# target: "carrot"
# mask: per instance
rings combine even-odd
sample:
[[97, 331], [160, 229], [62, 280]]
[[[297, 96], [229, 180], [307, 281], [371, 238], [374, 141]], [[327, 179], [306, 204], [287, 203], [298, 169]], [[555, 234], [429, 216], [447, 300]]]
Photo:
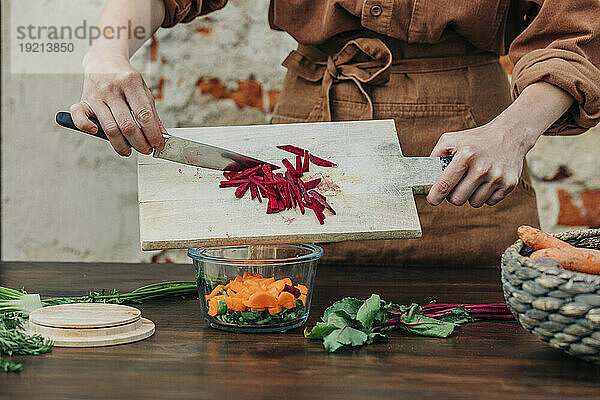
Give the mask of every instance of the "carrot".
[[250, 291], [246, 288], [243, 289], [243, 290], [235, 294], [233, 297], [239, 298], [244, 300], [248, 299], [250, 295]]
[[245, 281], [244, 281], [243, 285], [247, 288], [251, 290], [255, 290], [259, 288], [260, 288], [260, 284], [256, 280], [252, 280], [250, 279]]
[[575, 248], [571, 245], [540, 230], [530, 226], [523, 225], [518, 228], [518, 236], [525, 244], [534, 250], [537, 250], [549, 248]]
[[218, 295], [218, 294], [223, 287], [224, 289], [224, 286], [222, 285], [217, 285], [209, 295], [205, 295], [205, 298], [208, 300], [213, 298]]
[[276, 288], [279, 294], [285, 287], [285, 282], [282, 280], [278, 280], [272, 283], [271, 283], [267, 289], [270, 290], [274, 288]]
[[274, 315], [282, 311], [282, 310], [281, 306], [277, 305], [279, 306], [273, 307], [268, 308], [268, 310], [269, 314]]
[[[279, 305], [283, 305], [293, 303], [294, 303], [295, 306], [295, 299], [294, 295], [288, 292], [281, 292], [278, 297], [277, 301]], [[290, 307], [285, 307], [288, 308]]]
[[298, 299], [302, 301], [305, 306], [306, 306], [306, 302], [307, 298], [306, 294], [303, 294], [299, 296]]
[[272, 289], [267, 290], [267, 293], [271, 294], [274, 298], [278, 298], [280, 291], [278, 291], [276, 287], [270, 288]]
[[565, 269], [578, 272], [600, 275], [600, 250], [572, 247], [563, 247], [540, 249], [531, 254], [530, 258], [535, 259], [545, 257], [551, 258], [559, 263]]
[[251, 295], [249, 299], [250, 307], [254, 309], [257, 308], [265, 308], [274, 307], [278, 305], [277, 300], [273, 295], [263, 291], [259, 291]]
[[243, 300], [238, 298], [232, 297], [228, 297], [224, 299], [226, 303], [229, 311], [245, 311], [246, 307], [243, 303]]
[[238, 275], [237, 274], [234, 280], [234, 282], [239, 282], [240, 284], [243, 280], [242, 276]]
[[209, 306], [208, 314], [211, 316], [216, 316], [218, 313], [218, 301], [212, 300], [210, 300], [208, 304]]
[[292, 286], [292, 282], [290, 278], [286, 277], [286, 278], [281, 279], [285, 285], [287, 285]]
[[275, 282], [275, 279], [272, 277], [268, 278], [264, 278], [260, 280], [260, 284], [267, 287], [268, 286]]
[[229, 283], [229, 289], [232, 290], [237, 293], [238, 292], [242, 291], [245, 287], [242, 283], [239, 282], [234, 280]]
[[250, 275], [253, 276], [251, 277], [262, 279], [263, 277], [264, 276], [258, 273], [254, 273]]
[[242, 280], [244, 280], [248, 279], [251, 275], [246, 271], [243, 272]]
[[295, 308], [297, 305], [295, 300], [292, 302], [287, 303], [280, 305], [284, 308], [289, 309]]
[[301, 294], [306, 295], [308, 292], [308, 288], [305, 286], [301, 284], [299, 284], [295, 286], [300, 292]]

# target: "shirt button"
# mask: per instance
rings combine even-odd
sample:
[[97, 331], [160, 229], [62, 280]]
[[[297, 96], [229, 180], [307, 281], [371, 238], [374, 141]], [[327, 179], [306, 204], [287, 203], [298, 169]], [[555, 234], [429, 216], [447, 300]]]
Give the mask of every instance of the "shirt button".
[[382, 7], [379, 5], [373, 5], [370, 9], [370, 13], [372, 16], [377, 17], [381, 15], [382, 13]]

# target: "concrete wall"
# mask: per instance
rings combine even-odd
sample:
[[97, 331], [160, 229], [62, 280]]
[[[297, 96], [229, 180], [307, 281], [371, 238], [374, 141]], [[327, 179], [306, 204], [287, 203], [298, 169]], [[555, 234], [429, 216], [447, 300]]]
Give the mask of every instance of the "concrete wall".
[[[81, 95], [81, 75], [12, 75], [3, 67], [2, 114], [2, 256], [4, 260], [117, 261], [187, 261], [184, 252], [144, 253], [139, 250], [135, 159], [118, 158], [105, 143], [68, 132], [53, 125], [53, 115], [56, 110], [65, 109]], [[166, 126], [191, 126], [268, 123], [285, 71], [279, 64], [295, 44], [285, 33], [269, 31], [267, 20], [268, 0], [230, 0], [230, 4], [222, 11], [170, 30], [161, 30], [152, 42], [140, 50], [134, 59], [134, 65], [140, 69], [155, 94], [159, 111]], [[550, 231], [575, 226], [600, 226], [600, 180], [596, 171], [600, 170], [598, 132], [576, 137], [542, 139], [529, 157], [544, 227]], [[7, 48], [8, 29], [3, 12], [3, 50]], [[85, 4], [100, 13], [102, 1], [88, 0]], [[2, 51], [3, 66], [7, 66], [9, 54]], [[73, 10], [73, 18], [77, 21], [77, 10]], [[3, 11], [8, 2], [2, 1]]]

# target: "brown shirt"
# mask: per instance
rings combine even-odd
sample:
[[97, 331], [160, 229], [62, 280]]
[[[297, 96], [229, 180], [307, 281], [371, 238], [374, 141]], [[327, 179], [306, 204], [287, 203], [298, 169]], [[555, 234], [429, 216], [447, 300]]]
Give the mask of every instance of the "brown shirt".
[[[577, 102], [547, 133], [574, 134], [581, 133], [600, 122], [600, 1], [595, 0], [351, 0], [270, 0], [269, 20], [272, 28], [287, 31], [301, 44], [319, 44], [340, 33], [365, 29], [411, 43], [439, 43], [449, 30], [455, 31], [478, 48], [501, 55], [508, 53], [515, 66], [513, 73], [513, 96], [517, 97], [523, 89], [534, 82], [543, 81], [556, 85], [572, 95]], [[169, 27], [181, 22], [188, 22], [196, 17], [222, 8], [228, 0], [165, 0], [166, 12], [163, 27]]]

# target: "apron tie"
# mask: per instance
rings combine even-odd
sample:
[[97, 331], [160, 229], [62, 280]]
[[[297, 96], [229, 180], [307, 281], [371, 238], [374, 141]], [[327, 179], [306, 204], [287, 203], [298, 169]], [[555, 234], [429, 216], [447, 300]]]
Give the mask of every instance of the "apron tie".
[[348, 80], [354, 82], [367, 103], [367, 109], [359, 115], [359, 120], [373, 119], [373, 105], [371, 97], [363, 85], [366, 84], [376, 86], [388, 84], [390, 77], [390, 67], [392, 63], [392, 54], [388, 47], [380, 40], [375, 38], [358, 38], [346, 42], [340, 51], [332, 55], [327, 55], [314, 47], [300, 45], [298, 49], [291, 52], [281, 65], [299, 74], [297, 75], [311, 82], [321, 82], [321, 91], [317, 103], [309, 115], [307, 121], [311, 122], [322, 121], [331, 121], [330, 93], [333, 83]]

